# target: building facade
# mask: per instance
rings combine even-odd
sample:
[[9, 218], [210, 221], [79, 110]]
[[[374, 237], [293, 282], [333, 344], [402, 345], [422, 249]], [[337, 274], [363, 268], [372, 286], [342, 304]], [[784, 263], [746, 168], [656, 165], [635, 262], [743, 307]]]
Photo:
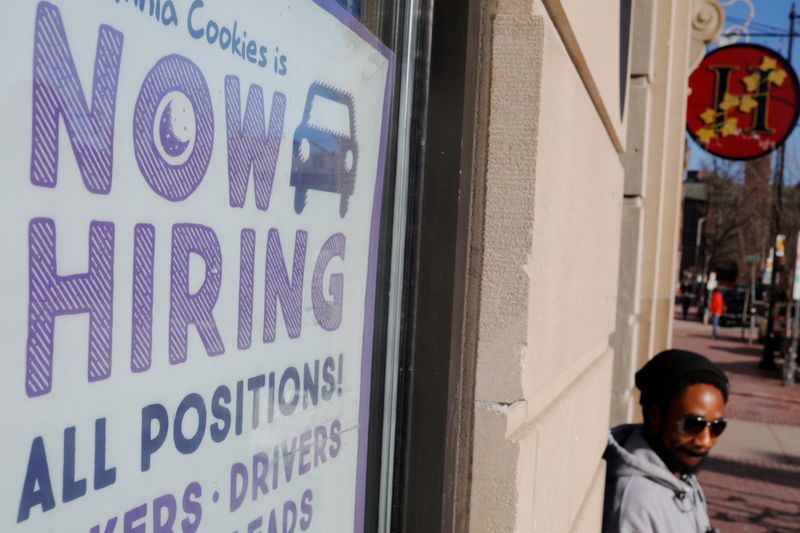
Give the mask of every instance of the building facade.
[[13, 432], [3, 439], [0, 531], [115, 531], [251, 531], [563, 532], [599, 530], [602, 510], [605, 444], [609, 425], [639, 418], [632, 372], [670, 342], [674, 292], [677, 281], [686, 84], [692, 66], [722, 27], [723, 13], [716, 0], [542, 0], [394, 1], [386, 0], [218, 1], [120, 0], [102, 3], [55, 0], [14, 4], [13, 25], [0, 39], [6, 74], [3, 84], [4, 150], [8, 180], [2, 201], [3, 247], [10, 252], [0, 286], [9, 364], [0, 381]]
[[[485, 288], [481, 298], [499, 307], [517, 297], [522, 303], [509, 308], [520, 313], [514, 321], [491, 310], [482, 325], [478, 357], [471, 531], [597, 531], [602, 510], [604, 465], [601, 459], [607, 426], [640, 418], [632, 373], [654, 354], [669, 346], [677, 269], [686, 84], [692, 63], [700, 60], [705, 44], [722, 29], [722, 9], [713, 2], [621, 2], [596, 11], [574, 2], [544, 2], [540, 9], [514, 11], [507, 3], [508, 19], [498, 15], [494, 22], [496, 35], [511, 32], [528, 17], [530, 38], [539, 37], [540, 68], [529, 72], [541, 87], [532, 120], [536, 126], [525, 179], [513, 173], [523, 166], [515, 160], [508, 170], [488, 155], [499, 186], [504, 178], [531, 183], [532, 195], [526, 228], [502, 227], [487, 246], [501, 250], [509, 242], [499, 234], [530, 234], [530, 244], [511, 262], [509, 250], [484, 255]], [[499, 137], [497, 151], [504, 154], [513, 141], [504, 137], [521, 115], [509, 111], [510, 116], [487, 135]], [[491, 92], [501, 109], [517, 95], [498, 83]], [[498, 213], [486, 212], [485, 217], [507, 224], [515, 217], [503, 216], [504, 204], [497, 203]], [[497, 257], [499, 265], [487, 269], [486, 257]], [[504, 76], [523, 76], [510, 65]], [[501, 268], [526, 272], [517, 278]]]

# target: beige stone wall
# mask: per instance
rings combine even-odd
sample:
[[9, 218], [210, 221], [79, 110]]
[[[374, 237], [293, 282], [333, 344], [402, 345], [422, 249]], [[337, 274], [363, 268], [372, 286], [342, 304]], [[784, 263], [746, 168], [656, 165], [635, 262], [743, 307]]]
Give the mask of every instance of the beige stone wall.
[[[614, 330], [624, 174], [619, 152], [626, 133], [619, 116], [619, 71], [606, 58], [619, 58], [617, 26], [612, 40], [597, 34], [578, 2], [530, 2], [498, 0], [489, 30], [489, 104], [482, 216], [483, 230], [475, 249], [482, 251], [476, 390], [470, 531], [597, 531], [601, 515], [604, 466], [601, 458], [606, 438], [613, 358], [608, 339]], [[587, 11], [610, 14], [608, 24], [619, 21], [619, 2], [607, 0]]]
[[478, 144], [485, 164], [476, 213], [481, 222], [472, 250], [481, 254], [481, 268], [474, 271], [479, 292], [478, 333], [470, 529], [474, 533], [600, 531], [605, 467], [602, 458], [609, 421], [629, 420], [637, 416], [632, 373], [644, 360], [669, 343], [677, 251], [685, 95], [693, 1], [634, 0], [634, 27], [626, 91], [620, 91], [620, 0], [594, 0], [589, 8], [583, 0], [495, 0], [484, 40], [486, 65], [483, 70], [487, 116]]
[[633, 383], [633, 373], [659, 351], [670, 347], [677, 272], [685, 141], [684, 143], [686, 85], [692, 66], [703, 54], [705, 43], [714, 38], [722, 28], [723, 12], [716, 0], [685, 0], [674, 2], [657, 2], [653, 0], [634, 0], [631, 82], [626, 149], [622, 159], [625, 169], [623, 216], [623, 236], [620, 253], [619, 290], [615, 331], [610, 342], [615, 352], [611, 407], [611, 425], [640, 419], [638, 396]]
[[[680, 198], [683, 164], [686, 81], [688, 77], [688, 53], [691, 15], [691, 2], [655, 2], [655, 43], [673, 43], [673, 46], [655, 46], [651, 66], [652, 79], [649, 85], [651, 102], [650, 127], [646, 132], [649, 154], [642, 178], [645, 215], [642, 263], [629, 266], [641, 268], [642, 282], [639, 349], [636, 366], [640, 366], [657, 352], [668, 347], [671, 336], [672, 314], [676, 280], [677, 234], [679, 226]], [[661, 135], [656, 126], [661, 126]]]

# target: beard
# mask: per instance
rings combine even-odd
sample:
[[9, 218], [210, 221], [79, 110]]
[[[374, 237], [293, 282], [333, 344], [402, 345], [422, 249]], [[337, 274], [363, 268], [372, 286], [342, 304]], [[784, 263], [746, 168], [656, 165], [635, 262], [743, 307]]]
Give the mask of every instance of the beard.
[[708, 454], [699, 454], [683, 447], [681, 447], [676, 450], [700, 459], [696, 464], [690, 465], [683, 462], [681, 460], [677, 453], [669, 453], [670, 456], [676, 471], [683, 475], [692, 475], [697, 473], [700, 469]]
[[[662, 460], [670, 472], [677, 473], [681, 475], [692, 475], [697, 473], [700, 469], [708, 454], [700, 454], [682, 446], [673, 451], [667, 450], [662, 443], [658, 442], [649, 442], [651, 447]], [[701, 459], [695, 464], [686, 464], [681, 458], [680, 453], [686, 454]]]

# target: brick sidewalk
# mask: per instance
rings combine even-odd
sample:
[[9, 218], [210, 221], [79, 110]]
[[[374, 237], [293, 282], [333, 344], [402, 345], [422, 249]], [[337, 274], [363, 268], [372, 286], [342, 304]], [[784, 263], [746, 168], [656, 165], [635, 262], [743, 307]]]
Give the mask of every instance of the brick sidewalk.
[[736, 460], [711, 456], [706, 462], [699, 476], [700, 481], [709, 503], [709, 512], [713, 526], [719, 529], [721, 533], [797, 533], [800, 529], [800, 466], [793, 466], [764, 461]]
[[[699, 476], [709, 502], [709, 510], [713, 525], [723, 533], [787, 533], [800, 531], [800, 456], [782, 460], [749, 459], [715, 456], [707, 460]], [[779, 371], [766, 371], [756, 368], [761, 356], [761, 344], [750, 345], [740, 338], [740, 328], [721, 328], [720, 339], [711, 339], [711, 327], [694, 322], [681, 321], [675, 318], [672, 346], [696, 351], [705, 355], [725, 370], [731, 382], [731, 393], [725, 417], [753, 422], [786, 425], [800, 427], [800, 385], [783, 386]]]
[[736, 419], [796, 426], [800, 426], [800, 384], [788, 387], [782, 384], [780, 371], [770, 371], [759, 369], [757, 365], [761, 357], [762, 345], [755, 343], [749, 346], [746, 341], [740, 338], [740, 328], [720, 328], [720, 338], [715, 340], [711, 336], [711, 326], [704, 326], [700, 323], [675, 320], [673, 335], [673, 346], [699, 352], [718, 364], [727, 374], [731, 382], [731, 396], [726, 407], [726, 416]]

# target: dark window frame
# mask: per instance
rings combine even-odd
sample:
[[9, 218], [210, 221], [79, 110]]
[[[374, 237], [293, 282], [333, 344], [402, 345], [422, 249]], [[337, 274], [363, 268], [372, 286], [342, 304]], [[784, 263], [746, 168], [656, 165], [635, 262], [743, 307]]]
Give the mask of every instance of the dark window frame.
[[412, 152], [403, 312], [405, 334], [401, 346], [400, 377], [396, 435], [392, 530], [418, 533], [432, 531], [465, 531], [468, 525], [475, 359], [469, 338], [474, 332], [466, 332], [470, 229], [472, 211], [475, 128], [478, 111], [478, 72], [481, 26], [484, 15], [480, 0], [461, 2], [427, 0], [420, 3], [412, 133]]

